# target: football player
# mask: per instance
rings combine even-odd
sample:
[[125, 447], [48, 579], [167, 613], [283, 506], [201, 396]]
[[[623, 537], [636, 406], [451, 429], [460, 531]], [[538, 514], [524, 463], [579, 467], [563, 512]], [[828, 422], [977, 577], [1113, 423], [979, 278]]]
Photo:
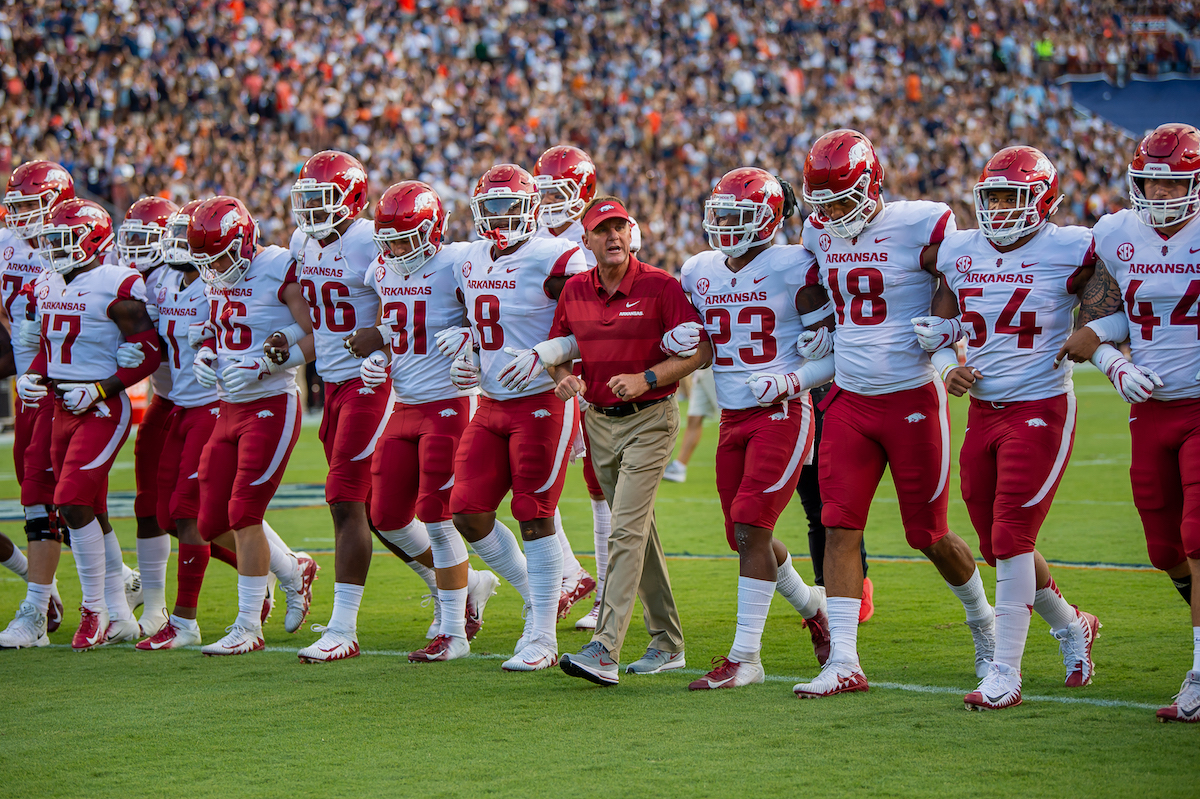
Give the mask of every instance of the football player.
[[[501, 665], [507, 671], [535, 671], [553, 667], [558, 661], [556, 622], [561, 591], [562, 550], [556, 539], [553, 518], [565, 479], [568, 451], [577, 433], [578, 405], [554, 397], [554, 380], [544, 373], [525, 390], [513, 390], [499, 380], [517, 352], [547, 339], [559, 293], [568, 276], [587, 270], [579, 247], [556, 239], [534, 238], [540, 194], [532, 176], [518, 165], [502, 164], [490, 168], [478, 181], [471, 200], [473, 219], [481, 239], [464, 250], [460, 278], [470, 329], [452, 328], [438, 335], [439, 348], [454, 358], [451, 369], [460, 388], [482, 386], [480, 406], [464, 432], [456, 456], [451, 506], [455, 525], [485, 562], [518, 590], [526, 604], [526, 626], [512, 657]], [[510, 530], [496, 519], [496, 509], [511, 487], [513, 494], [511, 509], [525, 543], [524, 556]]]
[[799, 298], [811, 333], [800, 353], [810, 360], [833, 356], [837, 376], [823, 403], [823, 436], [818, 460], [823, 523], [827, 529], [824, 569], [832, 652], [818, 678], [793, 689], [803, 699], [869, 689], [856, 649], [864, 580], [861, 564], [861, 542], [872, 498], [887, 466], [897, 491], [906, 540], [931, 560], [964, 607], [975, 645], [975, 671], [980, 677], [992, 655], [994, 615], [968, 545], [947, 527], [950, 429], [946, 393], [923, 350], [913, 338], [910, 319], [927, 314], [936, 284], [936, 252], [946, 233], [954, 229], [953, 213], [945, 204], [917, 201], [884, 202], [881, 195], [884, 171], [868, 138], [856, 131], [841, 129], [825, 134], [814, 143], [804, 166], [804, 201], [814, 210], [804, 224], [803, 243], [817, 261]]
[[[55, 577], [64, 534], [53, 505], [54, 483], [50, 453], [53, 399], [47, 394], [30, 402], [18, 398], [15, 402], [13, 457], [24, 510], [28, 552], [26, 572], [27, 595], [7, 629], [0, 634], [0, 649], [47, 645], [46, 631], [53, 632], [61, 623], [64, 612]], [[74, 185], [70, 174], [58, 164], [47, 161], [29, 161], [18, 166], [11, 175], [4, 198], [5, 218], [0, 234], [0, 298], [10, 325], [15, 374], [25, 375], [39, 350], [41, 325], [37, 317], [37, 294], [34, 283], [43, 272], [37, 239], [54, 204], [74, 198]], [[10, 561], [21, 552], [15, 546]]]
[[[1106, 373], [1131, 407], [1132, 461], [1130, 471], [1134, 502], [1141, 518], [1151, 563], [1168, 574], [1191, 610], [1194, 660], [1173, 703], [1156, 711], [1160, 721], [1200, 722], [1200, 603], [1195, 586], [1200, 583], [1200, 512], [1196, 511], [1200, 458], [1200, 276], [1200, 131], [1191, 125], [1172, 123], [1160, 126], [1141, 141], [1127, 172], [1132, 208], [1100, 218], [1093, 230], [1100, 263], [1084, 292], [1080, 321], [1084, 325], [1062, 349], [1075, 360], [1089, 359]], [[1119, 342], [1129, 338], [1133, 359], [1132, 365], [1114, 347], [1100, 342]]]
[[[724, 174], [705, 203], [704, 227], [712, 250], [690, 257], [681, 268], [681, 284], [700, 314], [714, 347], [712, 368], [722, 411], [716, 457], [716, 482], [724, 516], [727, 544], [739, 554], [737, 629], [729, 656], [715, 658], [712, 671], [688, 685], [691, 690], [731, 688], [765, 681], [760, 659], [761, 641], [773, 595], [777, 590], [805, 619], [820, 666], [829, 655], [828, 623], [821, 594], [804, 583], [795, 569], [785, 544], [773, 535], [776, 521], [792, 496], [814, 441], [813, 409], [807, 390], [834, 377], [829, 357], [806, 364], [797, 349], [804, 326], [795, 302], [815, 261], [802, 245], [772, 245], [779, 226], [794, 212], [795, 196], [777, 178], [760, 168], [742, 167]], [[664, 338], [664, 350], [673, 345]]]
[[429, 554], [436, 569], [437, 625], [429, 645], [408, 655], [412, 662], [446, 661], [466, 656], [482, 622], [482, 611], [500, 581], [491, 571], [477, 572], [468, 566], [466, 548], [451, 519], [449, 507], [455, 455], [461, 436], [478, 403], [478, 388], [459, 388], [452, 383], [433, 338], [436, 331], [463, 325], [465, 310], [457, 278], [467, 244], [444, 244], [447, 213], [434, 188], [420, 181], [405, 181], [388, 188], [376, 207], [374, 233], [379, 256], [365, 279], [383, 304], [378, 326], [358, 330], [347, 343], [353, 351], [367, 355], [361, 366], [362, 381], [368, 386], [383, 387], [389, 379], [396, 398], [372, 460], [373, 501], [371, 512], [375, 526], [390, 542], [420, 559]]
[[[205, 655], [235, 655], [263, 649], [262, 613], [273, 572], [287, 593], [286, 631], [295, 632], [304, 621], [311, 603], [311, 586], [319, 567], [306, 553], [294, 553], [263, 525], [263, 513], [279, 484], [299, 434], [301, 409], [294, 372], [314, 355], [308, 308], [299, 286], [296, 266], [287, 248], [259, 245], [257, 224], [240, 200], [225, 195], [203, 200], [188, 220], [188, 243], [191, 256], [206, 286], [211, 327], [193, 361], [194, 378], [203, 387], [218, 386], [218, 420], [199, 460], [200, 497], [198, 531], [203, 539], [237, 551], [239, 614], [225, 637], [201, 649]], [[294, 323], [301, 332], [280, 364], [268, 339]]]
[[[124, 390], [150, 375], [160, 363], [160, 342], [145, 307], [145, 288], [141, 274], [104, 260], [113, 243], [113, 222], [97, 203], [74, 199], [55, 204], [39, 234], [40, 254], [55, 275], [38, 287], [43, 345], [29, 370], [18, 380], [18, 391], [24, 401], [35, 401], [53, 391], [55, 398], [51, 450], [56, 482], [54, 502], [68, 527], [82, 590], [81, 623], [72, 640], [73, 649], [86, 650], [107, 643], [136, 640], [140, 630], [126, 598], [120, 546], [106, 521], [108, 473], [129, 432], [131, 404]], [[115, 358], [122, 339], [139, 346], [144, 356], [139, 367], [121, 368]]]
[[[1047, 221], [1062, 201], [1056, 169], [1042, 152], [1027, 145], [1003, 148], [988, 160], [973, 191], [979, 229], [949, 232], [938, 251], [937, 267], [943, 279], [933, 303], [933, 314], [912, 320], [921, 348], [933, 352], [933, 363], [951, 395], [971, 397], [966, 436], [960, 454], [961, 488], [985, 560], [996, 567], [995, 650], [977, 689], [963, 699], [968, 710], [994, 710], [1021, 704], [1021, 662], [1033, 608], [1048, 623], [1064, 657], [1067, 687], [1088, 685], [1095, 671], [1090, 651], [1100, 625], [1095, 615], [1079, 611], [1063, 599], [1042, 556], [1035, 549], [1037, 535], [1052, 502], [1073, 445], [1076, 413], [1070, 365], [1058, 368], [1056, 353], [1069, 336], [1080, 293], [1097, 269], [1092, 233], [1081, 226], [1060, 227]], [[966, 366], [960, 366], [953, 344], [967, 335]]]

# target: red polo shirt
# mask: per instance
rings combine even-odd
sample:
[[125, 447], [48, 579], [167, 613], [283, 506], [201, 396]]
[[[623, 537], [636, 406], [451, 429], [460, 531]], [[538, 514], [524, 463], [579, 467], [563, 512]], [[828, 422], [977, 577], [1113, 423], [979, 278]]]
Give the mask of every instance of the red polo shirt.
[[[586, 384], [585, 399], [591, 404], [605, 406], [624, 404], [608, 387], [609, 380], [619, 374], [635, 374], [650, 369], [667, 358], [659, 346], [665, 332], [684, 322], [701, 322], [696, 310], [688, 300], [677, 280], [661, 269], [642, 263], [631, 254], [628, 269], [616, 291], [610, 296], [601, 284], [598, 267], [573, 276], [566, 283], [558, 301], [550, 337], [575, 335], [581, 353], [582, 377]], [[660, 384], [656, 388], [639, 397], [636, 401], [646, 401], [669, 396], [676, 390], [676, 383]], [[707, 334], [702, 332], [702, 340], [708, 340]]]

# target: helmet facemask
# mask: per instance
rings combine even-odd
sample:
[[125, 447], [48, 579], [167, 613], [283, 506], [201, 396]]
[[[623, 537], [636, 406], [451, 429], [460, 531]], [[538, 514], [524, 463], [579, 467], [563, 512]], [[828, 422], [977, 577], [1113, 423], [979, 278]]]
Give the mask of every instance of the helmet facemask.
[[477, 233], [483, 238], [492, 240], [501, 251], [531, 238], [536, 229], [540, 197], [536, 194], [495, 189], [487, 193], [475, 196], [470, 201]]
[[[976, 215], [980, 230], [989, 241], [996, 245], [1007, 246], [1040, 228], [1063, 200], [1061, 196], [1057, 198], [1044, 217], [1039, 213], [1038, 208], [1050, 187], [1046, 182], [1032, 183], [1014, 182], [998, 176], [993, 176], [975, 185], [973, 190]], [[988, 204], [988, 194], [994, 191], [1016, 191], [1016, 201], [1012, 207], [991, 209]]]
[[[868, 193], [871, 179], [871, 172], [866, 170], [854, 186], [837, 193], [827, 189], [820, 189], [804, 195], [805, 202], [812, 206], [821, 225], [833, 235], [845, 239], [853, 239], [859, 236], [878, 207], [879, 201], [870, 197]], [[854, 204], [851, 210], [837, 219], [832, 218], [826, 210], [827, 206], [847, 199], [852, 200]]]
[[42, 260], [54, 271], [62, 275], [68, 274], [85, 265], [93, 259], [80, 245], [77, 228], [66, 225], [43, 226], [39, 238], [39, 245], [38, 253]]
[[[1128, 189], [1132, 206], [1143, 223], [1156, 229], [1173, 227], [1190, 219], [1200, 213], [1200, 171], [1186, 173], [1172, 172], [1167, 164], [1148, 164], [1142, 169], [1136, 170], [1131, 167], [1127, 174]], [[1152, 200], [1145, 195], [1144, 188], [1146, 179], [1167, 180], [1186, 182], [1188, 190], [1182, 196], [1175, 198]]]
[[3, 201], [7, 212], [4, 222], [7, 228], [18, 237], [27, 240], [36, 240], [42, 233], [46, 218], [51, 208], [61, 193], [55, 189], [48, 188], [36, 195], [27, 195], [20, 192], [7, 192]]
[[[401, 231], [391, 228], [376, 230], [373, 235], [375, 242], [381, 253], [381, 259], [388, 268], [402, 276], [412, 275], [440, 250], [440, 246], [430, 241], [436, 224], [432, 219], [424, 219], [416, 229]], [[391, 245], [396, 242], [407, 244], [407, 249], [403, 255], [395, 254]]]
[[[191, 253], [190, 257], [198, 270], [203, 281], [208, 285], [217, 288], [230, 288], [240, 282], [250, 265], [250, 259], [242, 257], [238, 254], [242, 248], [243, 238], [239, 235], [225, 248], [214, 256], [202, 253]], [[230, 255], [231, 265], [223, 271], [218, 271], [214, 265], [225, 255]]]
[[296, 181], [291, 190], [292, 213], [298, 228], [308, 236], [319, 241], [324, 239], [334, 232], [335, 228], [350, 216], [350, 212], [344, 203], [347, 192], [333, 183], [319, 183], [311, 178], [303, 178]]
[[569, 179], [555, 179], [548, 175], [538, 175], [533, 178], [540, 192], [538, 220], [541, 225], [550, 228], [558, 228], [578, 218], [587, 204], [580, 196], [581, 190], [579, 184]]
[[116, 236], [116, 247], [119, 263], [127, 267], [133, 267], [144, 273], [163, 263], [162, 235], [164, 231], [156, 225], [146, 225], [139, 219], [131, 219], [125, 221], [118, 230]]
[[160, 245], [163, 261], [170, 267], [183, 272], [195, 270], [188, 242], [187, 235], [189, 216], [177, 213], [169, 217], [165, 230], [161, 236]]
[[735, 258], [743, 255], [753, 246], [762, 243], [761, 233], [767, 229], [773, 220], [773, 212], [767, 204], [746, 200], [737, 200], [733, 195], [714, 195], [705, 202], [705, 213], [703, 227], [708, 236], [709, 245], [729, 257]]

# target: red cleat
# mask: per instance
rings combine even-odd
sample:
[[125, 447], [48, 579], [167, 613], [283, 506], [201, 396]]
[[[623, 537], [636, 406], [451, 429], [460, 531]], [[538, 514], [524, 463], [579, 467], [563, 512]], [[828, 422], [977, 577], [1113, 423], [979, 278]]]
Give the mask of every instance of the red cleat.
[[588, 572], [581, 567], [573, 578], [564, 579], [559, 602], [557, 619], [562, 619], [566, 618], [574, 604], [594, 591], [596, 587], [596, 582]]
[[869, 578], [864, 577], [863, 585], [862, 600], [859, 615], [859, 622], [860, 624], [870, 619], [873, 615], [875, 611], [873, 600], [873, 583]]
[[802, 625], [809, 629], [814, 652], [819, 665], [824, 666], [830, 656], [831, 642], [828, 617], [825, 610], [819, 610], [812, 618], [803, 620]]
[[109, 621], [107, 608], [95, 612], [85, 607], [81, 607], [81, 623], [72, 640], [72, 648], [78, 651], [84, 651], [92, 649], [105, 643]]

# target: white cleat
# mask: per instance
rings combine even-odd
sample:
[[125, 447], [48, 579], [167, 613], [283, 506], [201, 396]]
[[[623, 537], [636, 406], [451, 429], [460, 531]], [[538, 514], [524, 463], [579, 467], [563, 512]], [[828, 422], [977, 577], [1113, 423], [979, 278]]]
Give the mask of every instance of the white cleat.
[[447, 661], [468, 656], [471, 651], [470, 643], [464, 638], [445, 635], [437, 635], [430, 644], [423, 649], [408, 653], [409, 662], [436, 662]]
[[801, 699], [826, 697], [844, 693], [869, 691], [869, 685], [859, 663], [840, 662], [828, 660], [817, 678], [810, 682], [796, 684], [792, 690]]
[[320, 639], [311, 645], [298, 651], [298, 657], [303, 663], [319, 663], [356, 657], [361, 654], [354, 629], [349, 631], [313, 624], [311, 630], [323, 633]]
[[162, 607], [154, 610], [152, 610], [143, 606], [143, 614], [141, 618], [138, 622], [141, 632], [141, 637], [150, 637], [154, 635], [168, 623], [170, 615], [166, 607]]
[[525, 672], [543, 670], [554, 667], [558, 662], [558, 653], [556, 647], [549, 646], [539, 641], [530, 643], [513, 656], [502, 664], [502, 670], [512, 672]]
[[967, 710], [982, 711], [1008, 708], [1022, 704], [1021, 693], [1021, 675], [1018, 670], [1006, 664], [994, 662], [988, 664], [988, 671], [982, 679], [977, 689], [964, 697], [964, 703]]
[[1159, 721], [1164, 722], [1200, 723], [1200, 671], [1193, 670], [1188, 672], [1179, 692], [1174, 698], [1172, 705], [1157, 710], [1156, 716]]
[[203, 646], [200, 651], [207, 656], [221, 656], [245, 654], [264, 649], [261, 627], [247, 629], [235, 623], [226, 629], [227, 634], [216, 642]]
[[689, 690], [706, 690], [741, 687], [747, 685], [764, 683], [765, 673], [761, 663], [737, 662], [725, 657], [715, 657], [712, 662], [714, 668], [703, 677], [690, 683]]
[[49, 642], [47, 635], [47, 617], [41, 613], [33, 603], [24, 600], [20, 605], [14, 618], [0, 635], [0, 649], [15, 649], [47, 646]]
[[312, 596], [312, 585], [320, 568], [306, 552], [299, 552], [294, 554], [297, 566], [292, 586], [284, 585], [287, 608], [285, 618], [285, 632], [294, 633], [303, 625], [311, 606]]
[[137, 621], [133, 619], [116, 619], [109, 622], [102, 645], [114, 644], [138, 641], [141, 637], [141, 630]]
[[1058, 640], [1066, 672], [1065, 687], [1081, 687], [1090, 684], [1095, 673], [1095, 665], [1091, 655], [1093, 644], [1102, 626], [1098, 619], [1092, 614], [1080, 611], [1076, 608], [1076, 618], [1063, 630], [1051, 631], [1051, 635]]
[[171, 616], [167, 624], [152, 636], [137, 643], [135, 648], [142, 651], [155, 651], [201, 645], [201, 635], [198, 627], [193, 620], [190, 625], [183, 620]]
[[496, 595], [497, 589], [500, 584], [500, 578], [491, 571], [484, 570], [475, 572], [476, 578], [474, 589], [468, 588], [466, 608], [466, 621], [465, 626], [467, 642], [473, 640], [483, 625], [483, 612], [490, 598]]
[[434, 611], [434, 617], [432, 622], [425, 635], [426, 640], [433, 640], [440, 634], [441, 624], [441, 606], [439, 597], [435, 594], [427, 594], [422, 596], [421, 607], [427, 607], [432, 604]]
[[272, 574], [268, 581], [268, 588], [262, 611], [260, 615], [260, 624], [265, 624], [270, 617], [274, 608], [276, 587], [279, 581]]
[[970, 621], [966, 622], [971, 631], [975, 649], [975, 671], [977, 679], [983, 679], [994, 656], [995, 644], [995, 618], [994, 611], [987, 621]]
[[137, 608], [143, 604], [143, 593], [141, 585], [140, 572], [131, 568], [129, 573], [125, 578], [124, 584], [126, 600], [130, 610], [131, 615], [136, 613]]
[[600, 608], [600, 601], [597, 599], [589, 612], [575, 623], [575, 630], [593, 630], [597, 627]]
[[533, 613], [531, 604], [524, 604], [522, 611], [522, 617], [524, 620], [524, 626], [523, 631], [514, 649], [514, 655], [518, 655], [527, 647], [532, 643], [536, 635], [533, 620]]

